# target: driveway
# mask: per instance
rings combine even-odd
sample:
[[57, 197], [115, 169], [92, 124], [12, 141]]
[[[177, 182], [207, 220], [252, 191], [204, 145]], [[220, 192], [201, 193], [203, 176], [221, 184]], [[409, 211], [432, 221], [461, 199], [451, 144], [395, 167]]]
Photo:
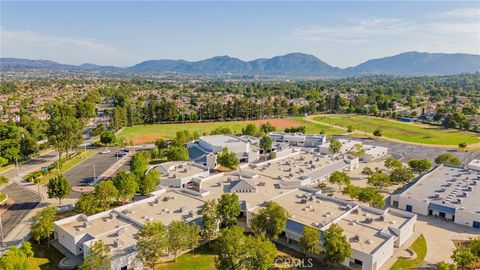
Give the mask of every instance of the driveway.
[[2, 219], [4, 234], [6, 236], [21, 222], [26, 215], [40, 203], [41, 197], [37, 194], [23, 187], [16, 183], [12, 183], [3, 189], [2, 191], [10, 197], [14, 202], [12, 205], [7, 205], [7, 210], [2, 215]]
[[[104, 173], [108, 169], [117, 161], [117, 157], [115, 157], [115, 153], [120, 148], [110, 147], [111, 152], [107, 154], [99, 154], [104, 149], [99, 149], [99, 153], [98, 153], [87, 159], [83, 161], [76, 166], [69, 170], [64, 173], [64, 175], [69, 181], [72, 187], [77, 186], [84, 186], [93, 180], [94, 176], [94, 167], [96, 177], [97, 177]], [[68, 198], [78, 198], [81, 194], [76, 192], [71, 192]]]

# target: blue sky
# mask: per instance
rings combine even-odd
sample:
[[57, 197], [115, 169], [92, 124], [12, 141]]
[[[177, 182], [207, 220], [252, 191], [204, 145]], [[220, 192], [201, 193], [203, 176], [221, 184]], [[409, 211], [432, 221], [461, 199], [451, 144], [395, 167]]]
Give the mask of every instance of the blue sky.
[[334, 66], [345, 67], [358, 64], [366, 60], [409, 51], [480, 53], [480, 2], [314, 2], [155, 2], [35, 2], [9, 2], [1, 1], [1, 56], [37, 59], [47, 59], [69, 64], [94, 63], [104, 65], [128, 66], [145, 60], [166, 58], [173, 59], [198, 60], [218, 55], [228, 55], [246, 60], [295, 52], [309, 53]]

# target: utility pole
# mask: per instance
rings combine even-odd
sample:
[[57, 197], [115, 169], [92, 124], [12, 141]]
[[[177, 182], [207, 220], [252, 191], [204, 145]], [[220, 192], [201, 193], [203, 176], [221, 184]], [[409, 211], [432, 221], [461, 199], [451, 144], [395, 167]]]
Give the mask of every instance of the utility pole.
[[[0, 212], [0, 226], [1, 242], [1, 246], [5, 246], [4, 241], [4, 236], [3, 227], [2, 216], [1, 218], [2, 212]], [[1, 206], [2, 210], [3, 208], [3, 203]]]
[[15, 157], [16, 164], [17, 178], [19, 178], [19, 170], [18, 159], [19, 158]]
[[94, 182], [96, 181], [96, 175], [95, 164], [93, 164], [93, 168]]

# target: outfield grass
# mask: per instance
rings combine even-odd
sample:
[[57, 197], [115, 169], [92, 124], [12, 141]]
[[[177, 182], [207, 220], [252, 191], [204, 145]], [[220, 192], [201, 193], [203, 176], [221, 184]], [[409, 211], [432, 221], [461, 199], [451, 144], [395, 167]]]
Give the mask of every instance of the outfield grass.
[[328, 123], [346, 128], [351, 125], [354, 130], [364, 132], [373, 133], [376, 129], [380, 129], [382, 132], [382, 136], [409, 142], [439, 145], [451, 145], [458, 146], [459, 143], [464, 143], [471, 144], [480, 143], [480, 139], [478, 134], [470, 132], [464, 132], [457, 130], [419, 124], [405, 123], [394, 120], [375, 117], [356, 115], [321, 115], [313, 118], [316, 121], [328, 124]]
[[425, 239], [423, 235], [420, 235], [410, 248], [416, 253], [417, 257], [414, 259], [398, 259], [395, 263], [390, 269], [391, 270], [412, 269], [417, 269], [421, 264], [424, 260], [425, 257], [427, 253], [427, 245]]
[[[117, 135], [119, 139], [128, 143], [140, 144], [153, 142], [157, 139], [161, 138], [166, 139], [173, 139], [178, 131], [188, 130], [193, 133], [195, 131], [202, 135], [207, 134], [219, 127], [226, 127], [231, 129], [233, 133], [237, 134], [241, 133], [241, 130], [249, 123], [256, 123], [259, 127], [260, 123], [259, 121], [231, 121], [227, 122], [210, 122], [196, 123], [174, 124], [141, 125], [138, 125], [125, 128]], [[335, 128], [320, 124], [306, 121], [301, 117], [296, 117], [292, 118], [278, 119], [263, 120], [264, 122], [269, 121], [280, 131], [284, 130], [285, 127], [306, 125], [306, 133], [311, 134], [325, 133], [329, 135], [343, 134], [345, 132], [341, 129]]]

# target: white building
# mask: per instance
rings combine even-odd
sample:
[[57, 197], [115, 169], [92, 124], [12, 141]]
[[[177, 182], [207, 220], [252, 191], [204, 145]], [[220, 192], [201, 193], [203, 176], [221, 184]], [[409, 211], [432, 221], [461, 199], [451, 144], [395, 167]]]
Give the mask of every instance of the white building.
[[391, 196], [391, 202], [393, 206], [406, 211], [424, 215], [432, 216], [448, 220], [452, 220], [458, 224], [480, 229], [480, 190], [480, 172], [465, 168], [444, 166], [440, 165], [418, 179], [408, 186], [401, 192]]
[[477, 171], [480, 171], [480, 159], [473, 159], [467, 166], [469, 169]]
[[315, 135], [308, 135], [300, 133], [294, 133], [276, 132], [272, 132], [267, 135], [272, 139], [273, 142], [277, 142], [288, 143], [292, 146], [297, 147], [316, 147], [322, 144], [326, 143], [326, 136], [321, 134]]
[[[342, 145], [341, 149], [340, 150], [340, 154], [344, 154], [349, 152], [354, 149], [354, 146], [358, 144], [362, 146], [362, 142], [348, 139], [338, 139], [338, 140]], [[330, 154], [330, 142], [329, 142], [319, 146], [318, 149], [321, 154]]]
[[110, 248], [111, 264], [111, 270], [143, 269], [143, 265], [136, 257], [136, 241], [135, 236], [146, 222], [156, 220], [160, 221], [167, 227], [173, 220], [182, 220], [189, 223], [194, 222], [202, 224], [202, 217], [198, 215], [199, 211], [204, 203], [202, 200], [189, 196], [183, 193], [163, 189], [153, 193], [151, 197], [141, 200], [110, 210], [99, 213], [91, 216], [77, 215], [54, 222], [54, 238], [74, 256], [81, 255], [87, 256], [91, 246], [97, 241], [101, 240], [106, 246]]
[[[402, 246], [413, 234], [416, 221], [416, 215], [408, 212], [388, 208], [383, 210], [354, 204], [340, 199], [327, 196], [313, 190], [305, 189], [296, 189], [272, 200], [276, 202], [289, 212], [289, 217], [284, 235], [289, 244], [298, 245], [306, 225], [319, 230], [322, 242], [323, 233], [333, 224], [338, 224], [344, 230], [344, 234], [350, 243], [353, 255], [342, 264], [353, 269], [372, 270], [377, 270], [393, 255], [394, 249]], [[252, 212], [258, 211], [256, 207]]]
[[364, 146], [365, 154], [359, 159], [362, 161], [366, 162], [370, 162], [378, 160], [385, 158], [388, 154], [388, 148], [386, 147], [370, 145], [362, 145]]
[[160, 182], [160, 186], [179, 188], [185, 188], [195, 178], [203, 178], [209, 176], [209, 170], [206, 166], [199, 164], [191, 162], [183, 161], [176, 161], [172, 162], [168, 162], [157, 165], [151, 168], [157, 170], [161, 173]]
[[200, 137], [198, 141], [191, 142], [186, 145], [189, 152], [189, 157], [191, 161], [204, 165], [211, 169], [217, 167], [216, 157], [218, 152], [220, 152], [225, 148], [234, 153], [235, 153], [240, 163], [250, 163], [258, 160], [260, 151], [259, 147], [249, 142], [249, 140], [238, 137], [227, 135], [212, 135]]

